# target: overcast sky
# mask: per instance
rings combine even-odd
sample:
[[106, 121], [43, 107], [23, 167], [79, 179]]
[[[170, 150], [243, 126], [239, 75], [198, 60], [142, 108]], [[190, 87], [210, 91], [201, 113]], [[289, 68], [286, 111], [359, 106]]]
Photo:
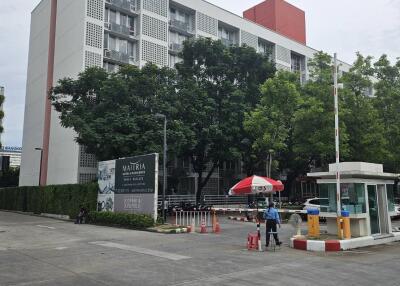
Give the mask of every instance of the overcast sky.
[[[340, 59], [350, 63], [355, 59], [355, 52], [359, 51], [364, 54], [378, 57], [385, 52], [393, 60], [400, 55], [400, 0], [286, 0], [292, 4], [306, 11], [307, 35], [307, 44], [313, 48], [331, 53], [337, 52]], [[6, 100], [4, 107], [5, 113], [5, 119], [4, 123], [5, 131], [2, 137], [2, 145], [17, 146], [22, 146], [22, 136], [27, 63], [29, 35], [30, 12], [41, 0], [0, 0], [0, 86], [5, 86]], [[209, 0], [209, 1], [234, 13], [241, 15], [244, 10], [262, 1], [260, 0]]]

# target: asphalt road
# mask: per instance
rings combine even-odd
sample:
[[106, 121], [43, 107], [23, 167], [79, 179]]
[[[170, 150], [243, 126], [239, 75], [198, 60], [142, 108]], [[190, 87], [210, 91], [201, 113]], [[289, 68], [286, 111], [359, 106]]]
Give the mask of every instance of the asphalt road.
[[[263, 252], [247, 251], [245, 247], [247, 232], [255, 230], [255, 224], [230, 221], [221, 219], [222, 233], [218, 235], [212, 234], [188, 234], [170, 235], [87, 225], [75, 225], [69, 222], [5, 212], [0, 212], [0, 285], [86, 285], [230, 285], [336, 285], [400, 285], [400, 243], [340, 253], [312, 253], [290, 249], [285, 245], [275, 252]], [[280, 230], [282, 240], [287, 243], [292, 231], [290, 226], [286, 225]]]

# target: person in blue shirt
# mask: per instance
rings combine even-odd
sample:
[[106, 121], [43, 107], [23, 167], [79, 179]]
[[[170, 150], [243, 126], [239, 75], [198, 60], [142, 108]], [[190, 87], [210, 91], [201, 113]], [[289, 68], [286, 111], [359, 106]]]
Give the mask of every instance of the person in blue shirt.
[[270, 203], [269, 203], [268, 207], [265, 211], [263, 216], [266, 222], [266, 242], [265, 247], [269, 247], [270, 236], [270, 232], [274, 232], [273, 236], [274, 236], [275, 241], [278, 246], [282, 244], [279, 240], [277, 232], [277, 225], [279, 225], [279, 229], [281, 226], [280, 221], [280, 217], [278, 211], [274, 207], [274, 203], [272, 202]]

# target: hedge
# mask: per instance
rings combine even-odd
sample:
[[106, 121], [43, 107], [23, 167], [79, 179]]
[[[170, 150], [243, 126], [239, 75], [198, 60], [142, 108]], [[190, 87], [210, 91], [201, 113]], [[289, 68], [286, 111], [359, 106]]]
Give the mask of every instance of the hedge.
[[152, 217], [148, 215], [136, 214], [121, 213], [105, 212], [99, 212], [93, 211], [89, 213], [88, 222], [94, 224], [125, 227], [132, 229], [145, 229], [154, 226], [154, 221]]
[[59, 185], [40, 187], [20, 187], [0, 189], [0, 209], [6, 210], [23, 211], [37, 213], [47, 213], [63, 215], [69, 215], [72, 219], [78, 214], [80, 205], [84, 207], [89, 211], [95, 211], [97, 207], [97, 197], [98, 187], [97, 183], [90, 183], [92, 184], [76, 185]]

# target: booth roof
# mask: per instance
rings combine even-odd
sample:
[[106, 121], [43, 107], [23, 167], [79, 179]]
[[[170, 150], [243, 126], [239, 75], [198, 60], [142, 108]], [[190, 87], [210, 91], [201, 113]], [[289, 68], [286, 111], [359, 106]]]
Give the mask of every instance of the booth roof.
[[[393, 179], [399, 178], [400, 174], [391, 173], [387, 173], [383, 172], [383, 164], [377, 164], [362, 162], [343, 162], [339, 164], [339, 167], [341, 178], [357, 178], [380, 179], [390, 179], [395, 180]], [[308, 177], [319, 178], [324, 178], [328, 179], [332, 178], [336, 178], [336, 164], [329, 164], [329, 172], [314, 172], [306, 174]]]

